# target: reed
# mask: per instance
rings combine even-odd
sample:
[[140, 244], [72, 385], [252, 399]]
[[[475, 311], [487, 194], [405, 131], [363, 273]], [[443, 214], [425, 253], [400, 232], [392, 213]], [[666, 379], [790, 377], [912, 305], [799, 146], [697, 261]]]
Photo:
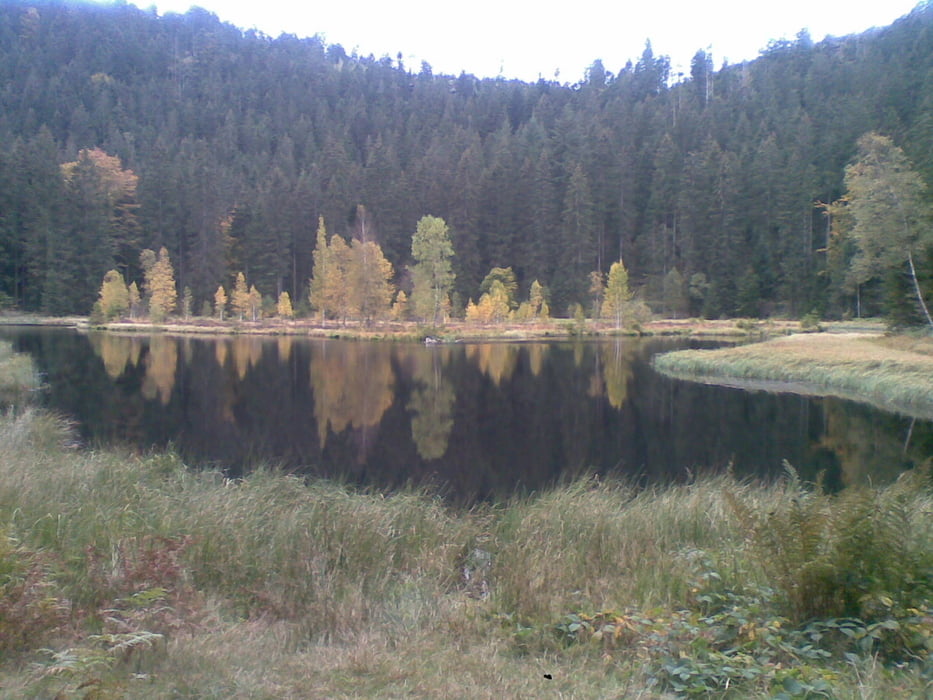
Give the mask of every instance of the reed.
[[10, 343], [6, 342], [0, 342], [0, 406], [22, 403], [29, 393], [38, 389], [41, 383], [33, 362], [29, 355], [14, 352]]

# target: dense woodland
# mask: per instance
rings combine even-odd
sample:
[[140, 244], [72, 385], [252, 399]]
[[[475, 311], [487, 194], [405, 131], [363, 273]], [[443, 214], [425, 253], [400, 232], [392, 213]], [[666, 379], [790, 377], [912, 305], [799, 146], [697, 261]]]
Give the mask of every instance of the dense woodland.
[[[287, 291], [298, 308], [307, 307], [319, 221], [347, 241], [375, 242], [393, 268], [395, 289], [412, 291], [412, 235], [424, 214], [445, 220], [453, 248], [453, 313], [464, 311], [492, 267], [513, 269], [522, 299], [538, 280], [555, 316], [590, 300], [591, 274], [623, 259], [636, 293], [657, 312], [675, 315], [866, 314], [887, 312], [904, 321], [919, 318], [906, 263], [858, 280], [845, 271], [856, 253], [826, 206], [846, 194], [846, 168], [856, 157], [860, 136], [876, 131], [901, 149], [923, 181], [933, 184], [933, 6], [923, 4], [888, 28], [815, 43], [803, 32], [793, 41], [774, 41], [752, 62], [716, 67], [716, 56], [698, 50], [687, 74], [673, 74], [667, 57], [654, 55], [648, 42], [641, 56], [621, 68], [595, 61], [577, 84], [435, 75], [428, 64], [407, 67], [400, 58], [351, 55], [318, 39], [245, 32], [200, 9], [163, 16], [122, 3], [109, 6], [14, 0], [0, 3], [0, 300], [25, 310], [87, 314], [111, 268], [142, 286], [141, 251], [166, 249], [173, 264], [179, 300], [187, 287], [194, 310], [214, 303], [218, 285], [231, 289], [238, 274], [272, 300]], [[933, 296], [933, 254], [927, 246], [912, 262], [927, 299]]]

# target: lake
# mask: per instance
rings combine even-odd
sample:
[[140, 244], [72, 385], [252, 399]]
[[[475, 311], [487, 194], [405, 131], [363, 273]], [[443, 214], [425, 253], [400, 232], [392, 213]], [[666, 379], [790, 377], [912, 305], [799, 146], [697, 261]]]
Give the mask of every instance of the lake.
[[40, 401], [73, 419], [84, 443], [91, 446], [125, 445], [138, 452], [171, 446], [192, 466], [219, 468], [234, 477], [262, 464], [385, 490], [411, 483], [436, 485], [450, 500], [467, 503], [546, 488], [550, 484], [587, 473], [619, 476], [640, 484], [662, 483], [731, 467], [738, 476], [769, 478], [782, 472], [784, 459], [810, 480], [822, 471], [830, 488], [867, 481], [885, 482], [933, 454], [933, 424], [842, 400], [709, 386], [664, 378], [649, 366], [654, 353], [702, 345], [694, 340], [631, 339], [544, 343], [470, 343], [430, 346], [414, 344], [247, 336], [201, 338], [76, 332], [72, 330], [5, 327], [0, 335], [34, 358], [48, 385]]

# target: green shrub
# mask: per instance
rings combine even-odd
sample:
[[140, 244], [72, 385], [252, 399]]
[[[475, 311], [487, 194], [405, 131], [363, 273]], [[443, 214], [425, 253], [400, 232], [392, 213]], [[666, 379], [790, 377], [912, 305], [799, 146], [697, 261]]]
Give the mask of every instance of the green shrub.
[[878, 601], [892, 601], [880, 607], [915, 608], [924, 604], [930, 596], [933, 571], [933, 527], [916, 501], [928, 501], [926, 471], [906, 473], [896, 484], [884, 489], [852, 486], [837, 494], [827, 494], [818, 483], [810, 489], [801, 484], [794, 470], [788, 465], [784, 494], [768, 511], [756, 510], [738, 498], [732, 499], [733, 508], [748, 536], [750, 553], [772, 583], [783, 595], [789, 616], [798, 623], [813, 618], [857, 617], [871, 623], [880, 620]]

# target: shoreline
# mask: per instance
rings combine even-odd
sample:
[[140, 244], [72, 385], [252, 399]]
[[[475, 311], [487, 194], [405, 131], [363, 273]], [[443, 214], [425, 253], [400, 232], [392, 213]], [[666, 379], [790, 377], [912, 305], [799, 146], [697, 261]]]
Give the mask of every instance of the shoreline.
[[863, 403], [912, 417], [933, 420], [933, 338], [888, 337], [877, 334], [862, 333], [802, 334], [772, 339], [749, 345], [711, 350], [683, 350], [656, 356], [652, 363], [656, 370], [672, 378], [749, 390], [796, 393], [811, 396], [831, 396]]
[[[742, 319], [719, 320], [685, 319], [664, 319], [651, 321], [637, 328], [617, 329], [607, 322], [588, 320], [582, 325], [572, 319], [553, 319], [546, 322], [480, 325], [454, 321], [436, 329], [413, 322], [381, 322], [372, 326], [354, 325], [340, 325], [335, 322], [322, 323], [306, 319], [287, 321], [273, 319], [256, 322], [226, 322], [202, 318], [156, 323], [145, 321], [121, 321], [92, 326], [86, 317], [46, 317], [35, 315], [0, 315], [0, 326], [28, 326], [73, 328], [81, 332], [98, 331], [118, 333], [160, 333], [178, 335], [253, 335], [276, 336], [286, 335], [316, 338], [425, 342], [428, 338], [439, 343], [460, 342], [513, 342], [625, 337], [670, 337], [762, 339], [776, 335], [785, 335], [805, 331], [798, 321], [778, 320], [761, 321]], [[871, 327], [881, 329], [880, 323]]]

